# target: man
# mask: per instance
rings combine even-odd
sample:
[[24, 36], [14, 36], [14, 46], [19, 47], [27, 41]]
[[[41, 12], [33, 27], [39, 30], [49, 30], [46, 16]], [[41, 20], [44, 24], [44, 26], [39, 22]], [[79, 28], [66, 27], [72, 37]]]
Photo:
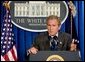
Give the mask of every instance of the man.
[[[72, 51], [76, 50], [76, 45], [75, 45], [73, 40], [72, 42], [72, 39], [70, 35], [66, 33], [60, 32], [60, 28], [61, 24], [60, 19], [56, 16], [52, 15], [48, 17], [47, 17], [46, 21], [48, 32], [42, 33], [36, 37], [36, 38], [33, 43], [32, 47], [28, 50], [29, 53], [36, 54], [38, 50], [39, 51], [43, 51], [44, 49], [44, 51], [48, 50], [51, 51], [49, 50], [63, 51], [69, 50]], [[55, 38], [55, 43], [51, 43], [53, 42], [52, 39], [54, 40]], [[53, 47], [53, 45], [54, 45], [54, 46]]]

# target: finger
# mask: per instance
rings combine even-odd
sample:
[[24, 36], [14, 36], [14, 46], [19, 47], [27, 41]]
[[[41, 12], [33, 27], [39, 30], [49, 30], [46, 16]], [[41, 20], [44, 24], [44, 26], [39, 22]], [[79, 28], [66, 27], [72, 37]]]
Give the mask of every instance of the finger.
[[27, 57], [30, 53], [29, 50], [27, 50]]
[[33, 54], [36, 54], [38, 50], [39, 49], [37, 49], [33, 47], [33, 49], [32, 47], [30, 52]]
[[73, 45], [75, 41], [75, 40], [73, 38], [72, 43]]
[[35, 49], [35, 55], [38, 51], [38, 49]]
[[32, 54], [36, 54], [37, 53], [37, 49], [35, 49], [31, 50], [31, 52]]
[[29, 48], [28, 53], [31, 53], [31, 49], [30, 50]]
[[38, 51], [34, 51], [34, 54], [38, 53], [36, 52]]
[[72, 44], [70, 50], [72, 51], [76, 50], [76, 45]]

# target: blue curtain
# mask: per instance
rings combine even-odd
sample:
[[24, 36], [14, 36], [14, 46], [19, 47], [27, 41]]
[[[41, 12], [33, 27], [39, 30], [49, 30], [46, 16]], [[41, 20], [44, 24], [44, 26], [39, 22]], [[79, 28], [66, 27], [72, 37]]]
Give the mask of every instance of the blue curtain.
[[79, 23], [78, 27], [79, 27], [78, 31], [79, 35], [78, 33], [80, 44], [80, 48], [81, 54], [81, 58], [84, 62], [84, 1], [79, 1], [79, 18], [78, 16], [79, 20], [78, 23]]
[[[14, 37], [16, 44], [18, 56], [19, 61], [23, 61], [26, 60], [26, 51], [31, 47], [32, 43], [32, 42], [34, 39], [39, 33], [40, 32], [32, 32], [23, 30], [13, 25], [13, 30], [15, 37]], [[84, 1], [74, 1], [74, 5], [76, 6], [77, 10], [77, 14], [74, 18], [75, 27], [79, 42], [81, 42], [79, 44], [80, 48], [81, 56], [82, 61], [84, 61]], [[70, 26], [70, 18], [68, 15], [68, 17], [63, 25], [62, 24], [61, 31], [69, 33], [70, 29], [69, 30]], [[3, 19], [4, 15], [5, 15], [5, 11], [6, 11], [4, 7], [1, 5], [1, 19], [0, 22], [2, 26], [3, 22], [2, 23]], [[1, 3], [3, 3], [2, 1]]]
[[77, 12], [76, 16], [75, 16], [73, 21], [74, 21], [76, 31], [78, 39], [77, 37], [78, 41], [79, 39], [79, 44], [81, 56], [82, 61], [84, 61], [84, 1], [74, 1], [74, 5], [76, 6]]

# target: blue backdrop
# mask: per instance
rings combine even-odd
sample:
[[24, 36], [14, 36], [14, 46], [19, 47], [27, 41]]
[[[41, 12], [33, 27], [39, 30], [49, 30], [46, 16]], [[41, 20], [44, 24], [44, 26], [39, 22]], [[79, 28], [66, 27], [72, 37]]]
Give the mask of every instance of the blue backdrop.
[[[15, 37], [14, 37], [16, 44], [18, 56], [19, 61], [24, 61], [26, 58], [26, 51], [31, 47], [32, 43], [32, 42], [34, 39], [39, 33], [40, 32], [32, 32], [23, 30], [13, 25], [13, 30]], [[80, 43], [79, 44], [81, 54], [81, 58], [84, 62], [84, 1], [74, 1], [74, 5], [76, 6], [77, 10], [77, 14], [73, 19], [75, 25], [75, 29], [77, 34], [73, 33], [75, 34], [76, 37], [76, 34], [78, 38], [76, 39], [78, 39]], [[62, 25], [61, 30], [61, 31], [65, 32], [70, 33], [70, 12], [69, 15], [64, 24]], [[5, 14], [5, 10], [6, 11], [4, 7], [1, 5], [1, 18], [0, 23], [1, 21], [1, 27], [3, 23], [3, 21], [2, 23]]]

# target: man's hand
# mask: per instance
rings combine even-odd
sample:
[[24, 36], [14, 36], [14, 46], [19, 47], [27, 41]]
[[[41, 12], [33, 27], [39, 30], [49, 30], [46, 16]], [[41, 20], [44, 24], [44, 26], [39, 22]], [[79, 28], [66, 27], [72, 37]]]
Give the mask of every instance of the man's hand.
[[29, 49], [27, 53], [29, 53], [36, 54], [38, 50], [37, 48], [33, 47]]
[[77, 49], [77, 44], [73, 43], [76, 41], [73, 39], [70, 47], [70, 51], [76, 51]]

